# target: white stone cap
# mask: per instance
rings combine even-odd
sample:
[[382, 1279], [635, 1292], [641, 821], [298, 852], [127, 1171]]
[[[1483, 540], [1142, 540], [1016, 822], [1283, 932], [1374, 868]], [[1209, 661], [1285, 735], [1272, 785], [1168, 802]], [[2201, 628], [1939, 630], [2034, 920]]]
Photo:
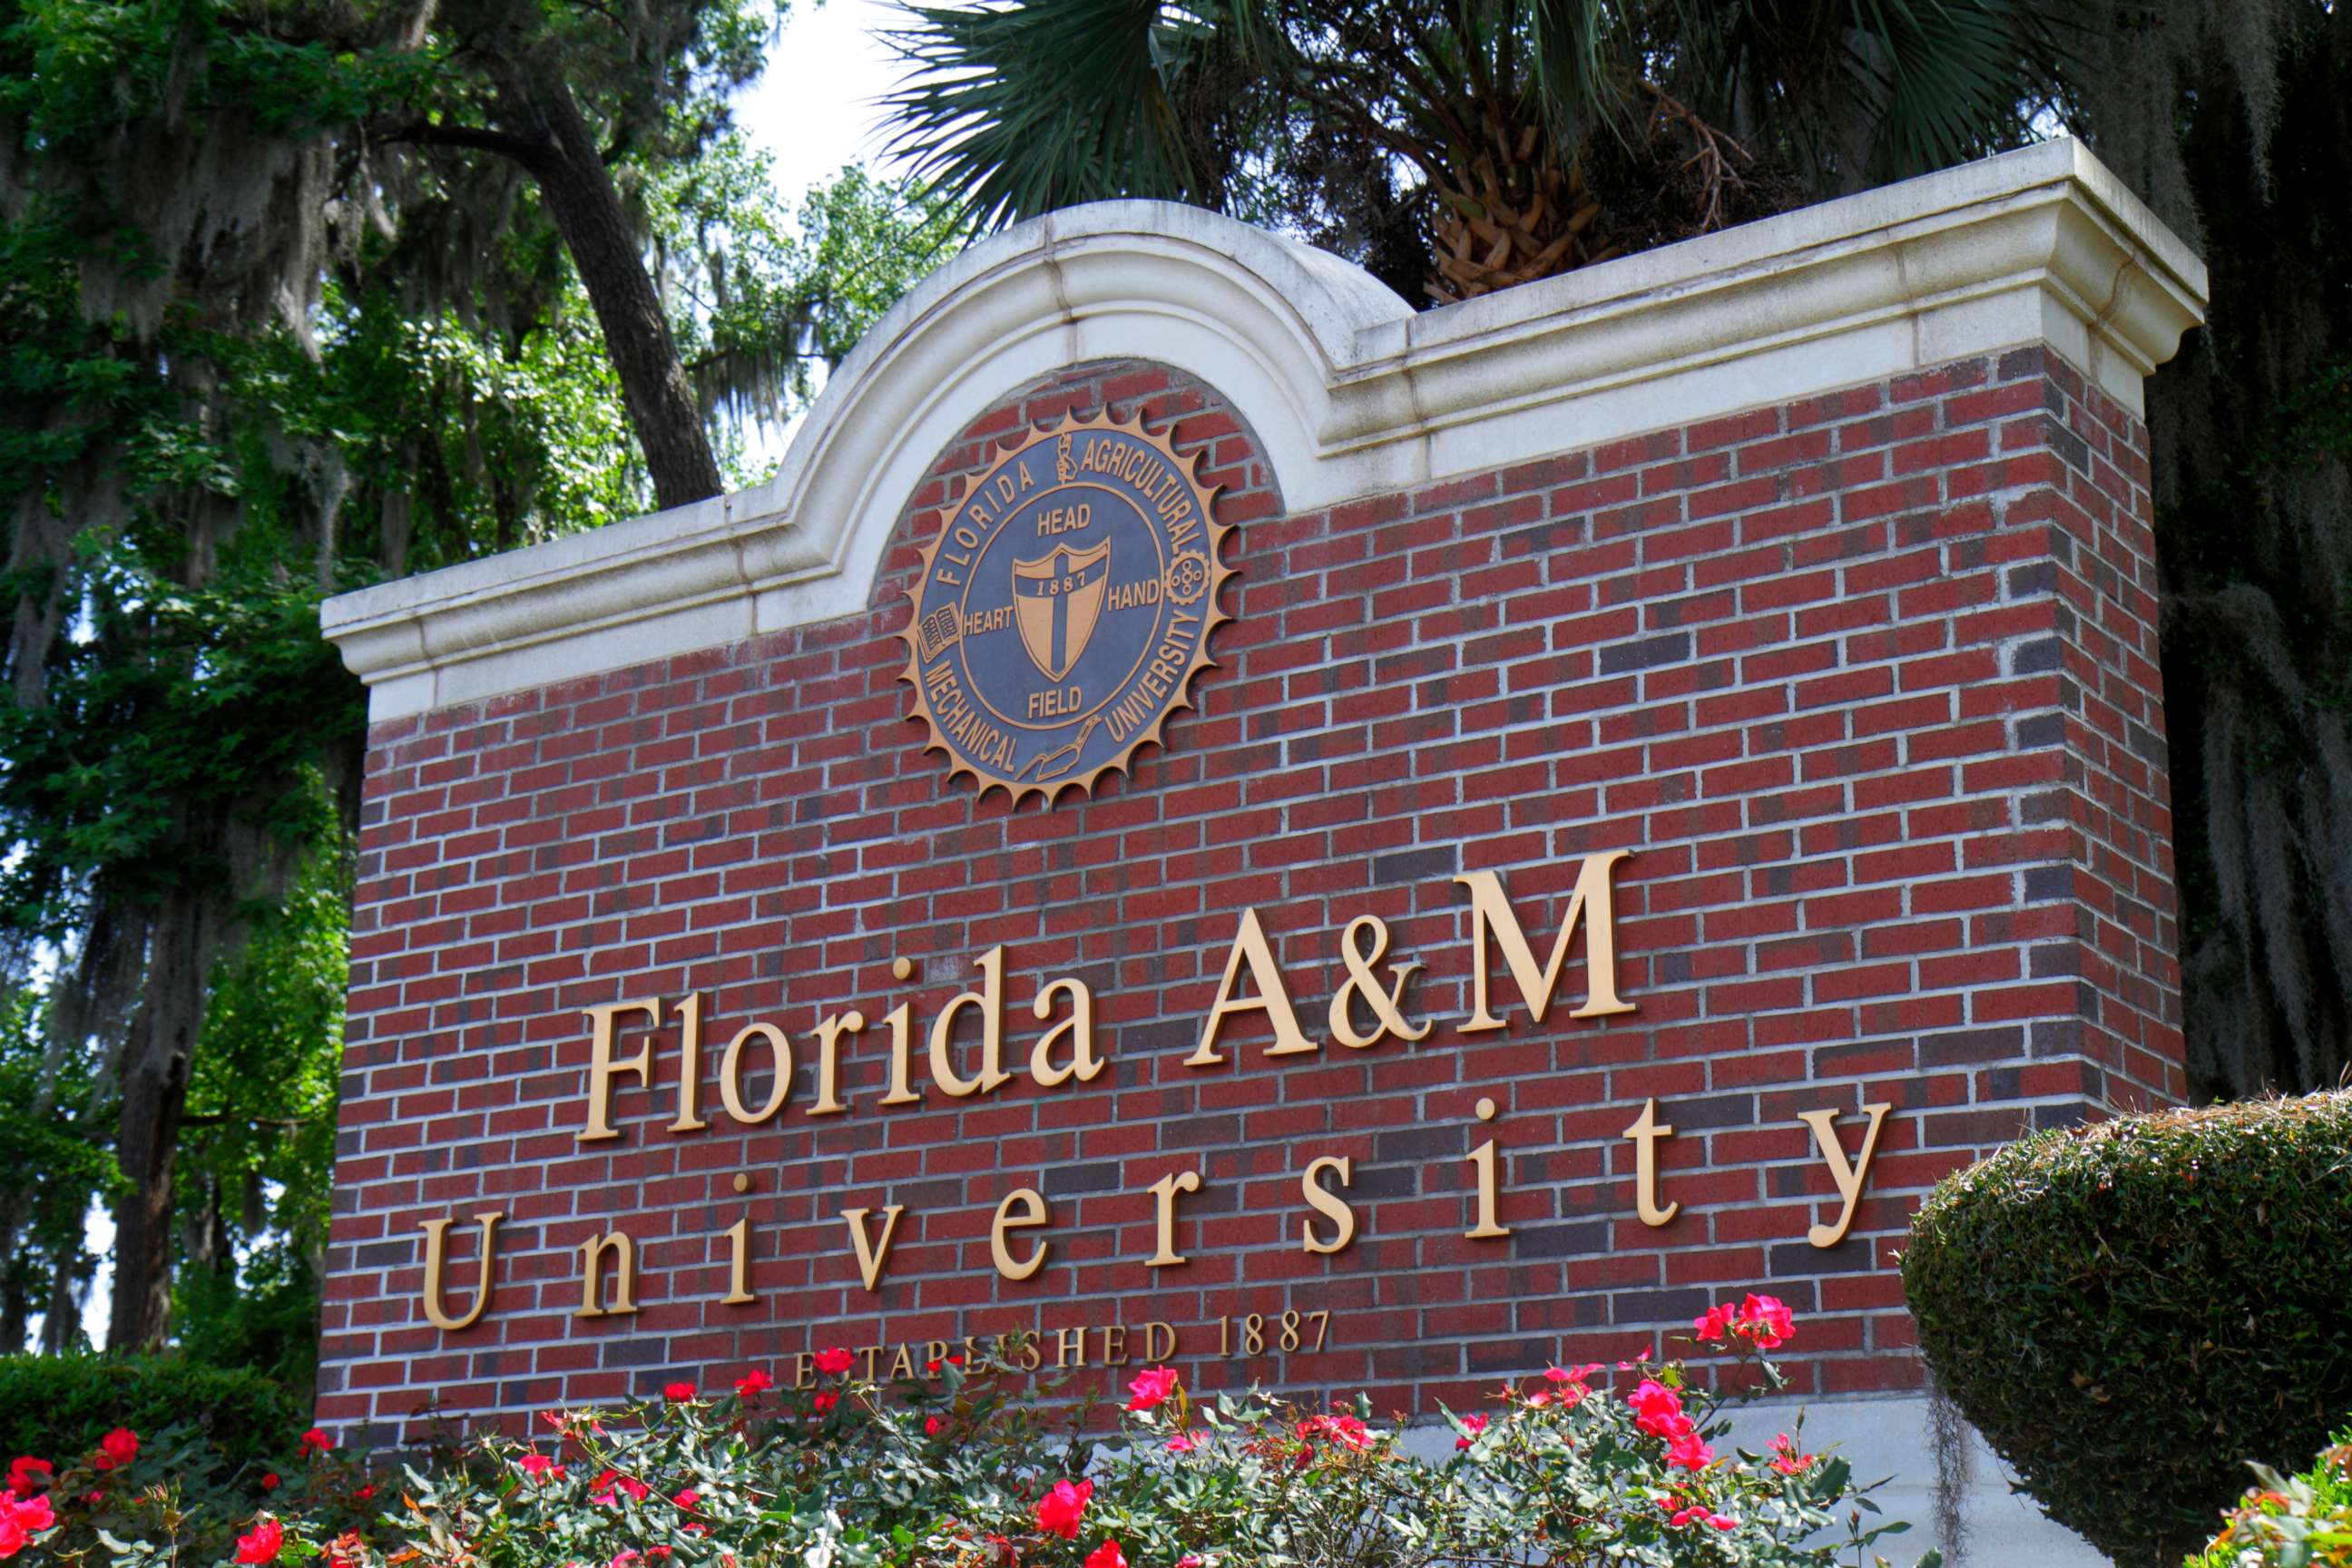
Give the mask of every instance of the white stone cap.
[[1255, 427], [1286, 509], [1307, 510], [2031, 344], [2046, 344], [2137, 416], [2145, 377], [2204, 316], [2205, 266], [2077, 142], [2061, 139], [1423, 313], [1339, 258], [1197, 207], [1128, 200], [1062, 209], [981, 241], [919, 284], [879, 321], [827, 382], [774, 479], [762, 486], [339, 596], [321, 606], [322, 628], [371, 688], [371, 721], [382, 721], [832, 619], [866, 608], [894, 524], [937, 457], [992, 404], [1045, 374], [1095, 360], [1154, 360], [1200, 377]]

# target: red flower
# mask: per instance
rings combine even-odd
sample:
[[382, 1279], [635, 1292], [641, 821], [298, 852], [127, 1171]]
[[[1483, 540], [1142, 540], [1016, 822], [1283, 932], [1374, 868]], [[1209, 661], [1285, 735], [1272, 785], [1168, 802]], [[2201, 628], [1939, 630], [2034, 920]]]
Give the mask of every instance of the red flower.
[[0, 1496], [0, 1559], [13, 1556], [28, 1543], [33, 1534], [51, 1528], [56, 1522], [49, 1500], [45, 1495], [23, 1500]]
[[819, 1372], [831, 1375], [845, 1373], [851, 1368], [853, 1354], [848, 1349], [837, 1347], [818, 1352], [814, 1358], [814, 1363]]
[[1355, 1451], [1361, 1451], [1370, 1447], [1372, 1439], [1369, 1429], [1361, 1420], [1353, 1415], [1341, 1414], [1338, 1415], [1317, 1415], [1298, 1423], [1297, 1429], [1298, 1436], [1311, 1441], [1318, 1435]]
[[1715, 1451], [1693, 1430], [1677, 1435], [1670, 1441], [1666, 1462], [1670, 1467], [1696, 1471], [1706, 1468], [1715, 1458]]
[[830, 1411], [837, 1405], [840, 1396], [838, 1391], [829, 1390], [820, 1390], [814, 1396], [814, 1404], [815, 1410], [821, 1413]]
[[1477, 1437], [1488, 1428], [1490, 1417], [1482, 1413], [1461, 1417], [1460, 1424], [1464, 1435], [1457, 1436], [1455, 1447], [1459, 1450], [1465, 1450], [1471, 1447]]
[[924, 1429], [927, 1436], [936, 1437], [943, 1429], [943, 1423], [938, 1415], [934, 1415], [926, 1418]]
[[8, 1478], [8, 1489], [19, 1496], [29, 1496], [53, 1477], [54, 1468], [50, 1462], [26, 1455], [12, 1461]]
[[1168, 1399], [1178, 1386], [1179, 1375], [1173, 1367], [1161, 1366], [1144, 1370], [1128, 1384], [1131, 1397], [1124, 1408], [1129, 1411], [1143, 1411], [1152, 1409]]
[[1202, 1433], [1180, 1433], [1170, 1439], [1165, 1446], [1170, 1452], [1187, 1453], [1193, 1451], [1200, 1446]]
[[1787, 1432], [1776, 1436], [1770, 1446], [1774, 1457], [1770, 1462], [1770, 1468], [1784, 1475], [1801, 1475], [1816, 1461], [1817, 1456], [1799, 1454], [1793, 1438]]
[[275, 1490], [281, 1485], [281, 1479], [275, 1471], [264, 1473], [260, 1483], [264, 1490]]
[[376, 1489], [374, 1484], [371, 1482], [358, 1489], [352, 1496], [354, 1502], [365, 1501], [374, 1495]]
[[691, 1510], [699, 1502], [699, 1494], [696, 1489], [690, 1487], [685, 1489], [671, 1498], [673, 1504], [682, 1510]]
[[1626, 1396], [1626, 1404], [1636, 1415], [1636, 1425], [1645, 1433], [1673, 1440], [1687, 1436], [1693, 1429], [1693, 1424], [1684, 1413], [1678, 1395], [1653, 1379], [1644, 1378], [1633, 1393]]
[[284, 1531], [277, 1520], [263, 1516], [251, 1532], [238, 1537], [234, 1561], [240, 1564], [260, 1564], [276, 1561], [282, 1546]]
[[533, 1481], [545, 1481], [564, 1476], [564, 1468], [551, 1458], [532, 1452], [517, 1460], [520, 1469]]
[[698, 1391], [694, 1384], [684, 1382], [676, 1382], [664, 1385], [663, 1392], [664, 1399], [670, 1403], [688, 1403], [698, 1399]]
[[1074, 1484], [1066, 1479], [1058, 1482], [1036, 1505], [1035, 1515], [1040, 1530], [1074, 1541], [1078, 1534], [1081, 1520], [1094, 1489], [1090, 1480], [1082, 1480]]
[[1107, 1540], [1086, 1558], [1083, 1568], [1129, 1568], [1128, 1562], [1117, 1542]]
[[1732, 1331], [1735, 1310], [1727, 1304], [1709, 1308], [1706, 1313], [1694, 1321], [1694, 1330], [1698, 1340], [1710, 1343], [1721, 1342], [1728, 1338]]
[[125, 1428], [118, 1427], [106, 1435], [101, 1440], [100, 1451], [91, 1460], [92, 1468], [101, 1472], [129, 1465], [135, 1458], [140, 1447], [137, 1435]]
[[1712, 1511], [1703, 1505], [1687, 1506], [1677, 1510], [1671, 1509], [1670, 1505], [1662, 1503], [1662, 1507], [1669, 1508], [1669, 1524], [1678, 1528], [1694, 1521], [1705, 1523], [1719, 1531], [1728, 1531], [1736, 1528], [1738, 1522], [1735, 1519]]
[[761, 1393], [772, 1389], [774, 1385], [771, 1378], [762, 1372], [755, 1371], [737, 1381], [735, 1386], [739, 1396], [748, 1401]]
[[314, 1427], [303, 1434], [299, 1441], [299, 1451], [305, 1458], [314, 1453], [322, 1456], [331, 1450], [335, 1445], [331, 1436], [321, 1428]]
[[1738, 1328], [1761, 1350], [1771, 1351], [1794, 1336], [1793, 1312], [1777, 1298], [1750, 1293], [1742, 1300], [1738, 1314]]

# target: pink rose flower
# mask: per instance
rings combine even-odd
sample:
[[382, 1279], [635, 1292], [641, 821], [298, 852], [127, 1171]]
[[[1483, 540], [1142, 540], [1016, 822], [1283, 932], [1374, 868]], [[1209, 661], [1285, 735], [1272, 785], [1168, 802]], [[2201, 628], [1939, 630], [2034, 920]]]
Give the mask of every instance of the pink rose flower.
[[1074, 1484], [1066, 1479], [1058, 1482], [1036, 1505], [1035, 1515], [1040, 1529], [1066, 1540], [1075, 1540], [1093, 1490], [1091, 1480], [1081, 1480]]
[[282, 1547], [284, 1532], [281, 1524], [276, 1520], [264, 1516], [251, 1532], [238, 1537], [234, 1560], [238, 1564], [264, 1564], [276, 1560]]
[[1129, 1411], [1143, 1411], [1154, 1408], [1171, 1396], [1179, 1384], [1179, 1374], [1173, 1367], [1161, 1366], [1144, 1370], [1127, 1385], [1131, 1396], [1125, 1408]]

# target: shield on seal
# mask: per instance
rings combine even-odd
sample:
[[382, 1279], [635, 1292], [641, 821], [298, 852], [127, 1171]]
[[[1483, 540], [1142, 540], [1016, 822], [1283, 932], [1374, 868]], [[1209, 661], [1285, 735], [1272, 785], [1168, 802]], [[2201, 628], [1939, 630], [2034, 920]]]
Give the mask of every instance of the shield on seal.
[[1050, 680], [1060, 680], [1076, 664], [1098, 622], [1107, 594], [1108, 539], [1082, 552], [1060, 545], [1041, 559], [1013, 561], [1012, 581], [1014, 618], [1024, 646], [1034, 664]]

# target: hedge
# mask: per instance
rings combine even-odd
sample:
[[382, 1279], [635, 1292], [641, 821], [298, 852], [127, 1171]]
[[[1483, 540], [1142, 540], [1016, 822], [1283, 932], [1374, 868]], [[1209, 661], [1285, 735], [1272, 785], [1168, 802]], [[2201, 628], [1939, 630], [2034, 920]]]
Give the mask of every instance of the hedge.
[[119, 1427], [146, 1433], [174, 1426], [192, 1426], [220, 1449], [228, 1466], [284, 1455], [310, 1423], [310, 1389], [292, 1389], [255, 1372], [195, 1364], [173, 1357], [0, 1357], [0, 1463], [16, 1455], [70, 1457], [93, 1451], [106, 1433]]
[[1924, 1352], [1937, 1378], [2049, 1514], [2129, 1567], [2177, 1563], [2204, 1545], [2245, 1483], [2247, 1455], [2313, 1452], [2352, 1406], [2352, 1093], [2338, 1093], [2151, 1114], [2037, 1135], [1944, 1181], [1916, 1215], [1902, 1272]]

